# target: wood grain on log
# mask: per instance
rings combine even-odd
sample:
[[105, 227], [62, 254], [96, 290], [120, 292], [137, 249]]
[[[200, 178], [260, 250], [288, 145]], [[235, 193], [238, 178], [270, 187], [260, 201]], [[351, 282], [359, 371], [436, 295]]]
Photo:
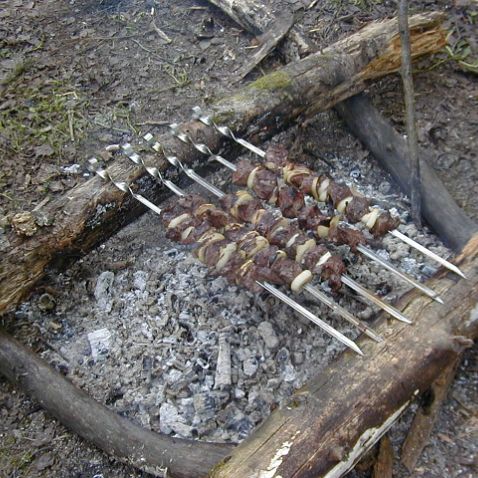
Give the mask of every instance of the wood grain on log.
[[[363, 95], [358, 95], [335, 106], [337, 110], [354, 135], [358, 137], [377, 159], [384, 169], [388, 170], [404, 192], [410, 193], [408, 154], [407, 142], [373, 106], [371, 102]], [[420, 149], [422, 204], [422, 212], [425, 219], [442, 240], [458, 252], [478, 230], [478, 225], [468, 217], [451, 196], [431, 166], [432, 159], [428, 151]]]
[[414, 320], [414, 326], [383, 321], [375, 329], [387, 339], [381, 345], [364, 340], [359, 342], [366, 356], [358, 359], [348, 352], [296, 393], [286, 405], [276, 410], [257, 431], [234, 450], [231, 456], [215, 467], [210, 476], [215, 478], [264, 477], [340, 477], [352, 468], [354, 464], [387, 430], [415, 396], [425, 391], [447, 365], [455, 360], [465, 346], [469, 346], [478, 335], [478, 234], [469, 241], [458, 261], [469, 280], [458, 279], [455, 274], [443, 272], [427, 283], [442, 296], [445, 302], [444, 307], [413, 291], [402, 297], [398, 306], [406, 315]]
[[[329, 108], [339, 101], [363, 89], [366, 80], [395, 71], [400, 66], [396, 19], [369, 25], [351, 37], [329, 47], [321, 54], [315, 54], [267, 75], [212, 105], [211, 110], [219, 123], [227, 124], [240, 134], [245, 134], [250, 126], [260, 135], [249, 135], [249, 139], [259, 141], [281, 130], [299, 115]], [[54, 225], [42, 227], [32, 238], [21, 238], [10, 232], [8, 238], [11, 245], [0, 259], [0, 314], [14, 307], [31, 289], [58, 257], [78, 256], [85, 253], [142, 212], [143, 208], [127, 195], [94, 177], [46, 206], [41, 212], [52, 220]], [[446, 33], [441, 24], [443, 16], [439, 13], [429, 13], [410, 17], [413, 57], [439, 50], [444, 45]], [[115, 162], [109, 169], [111, 175], [134, 185], [138, 192], [153, 200], [166, 196], [165, 192], [151, 181], [143, 168], [132, 166], [124, 160]], [[157, 137], [166, 150], [171, 151], [181, 160], [187, 163], [204, 160], [200, 153], [190, 146], [179, 143], [168, 134]], [[192, 135], [216, 150], [222, 145], [219, 134], [195, 121], [182, 125]], [[155, 158], [150, 164], [173, 175], [164, 158]]]
[[226, 455], [233, 445], [195, 442], [191, 440], [179, 439], [155, 433], [139, 426], [120, 416], [97, 402], [58, 373], [36, 355], [0, 330], [0, 373], [16, 384], [66, 427], [75, 433], [119, 460], [156, 476], [164, 476], [182, 478], [195, 478], [206, 475], [211, 466]]

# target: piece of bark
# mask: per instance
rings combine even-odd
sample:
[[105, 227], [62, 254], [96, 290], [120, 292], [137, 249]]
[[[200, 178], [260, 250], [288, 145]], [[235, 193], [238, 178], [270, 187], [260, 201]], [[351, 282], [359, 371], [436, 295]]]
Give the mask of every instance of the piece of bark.
[[430, 403], [418, 409], [404, 443], [402, 448], [401, 461], [411, 474], [414, 470], [420, 456], [424, 448], [428, 442], [442, 404], [446, 400], [450, 387], [453, 382], [461, 356], [447, 366], [433, 383], [428, 392], [430, 395]]
[[166, 476], [181, 478], [195, 478], [206, 475], [211, 466], [226, 455], [234, 445], [209, 443], [170, 437], [147, 430], [118, 415], [94, 400], [53, 369], [35, 354], [0, 329], [0, 373], [13, 383], [19, 385], [21, 389], [70, 430], [122, 462], [136, 467], [155, 476]]
[[[398, 32], [395, 19], [368, 25], [355, 34], [328, 47], [322, 54], [316, 53], [265, 76], [210, 106], [210, 111], [218, 124], [226, 124], [240, 135], [244, 135], [254, 142], [259, 142], [283, 129], [298, 116], [329, 108], [339, 101], [363, 89], [366, 81], [396, 71], [400, 63]], [[143, 207], [129, 196], [96, 176], [43, 207], [40, 212], [53, 221], [53, 225], [43, 227], [30, 238], [21, 237], [10, 231], [8, 235], [10, 246], [0, 259], [0, 314], [14, 307], [24, 298], [34, 285], [58, 259], [81, 256], [144, 211]], [[441, 24], [444, 15], [436, 12], [412, 16], [410, 20], [413, 57], [437, 51], [445, 44], [446, 33]], [[155, 202], [169, 194], [154, 183], [143, 168], [132, 165], [124, 160], [114, 162], [108, 169], [112, 176], [130, 183], [139, 192]], [[194, 147], [179, 142], [166, 133], [157, 137], [165, 150], [172, 153], [187, 164], [197, 161], [207, 161]], [[181, 126], [198, 140], [207, 144], [216, 152], [225, 141], [216, 131], [198, 122], [192, 121]], [[177, 174], [161, 156], [147, 162], [173, 177]], [[256, 134], [247, 134], [248, 129], [253, 130]]]
[[245, 65], [243, 65], [236, 73], [235, 71], [236, 78], [235, 82], [239, 82], [253, 70], [275, 47], [287, 34], [293, 25], [294, 19], [293, 15], [289, 14], [285, 14], [277, 19], [264, 34], [259, 37], [260, 46], [255, 50], [253, 52], [252, 56]]
[[260, 35], [266, 30], [266, 26], [269, 22], [271, 17], [270, 13], [259, 0], [254, 0], [238, 1], [236, 0], [209, 0], [209, 2], [222, 10], [237, 23], [247, 31], [255, 35]]
[[392, 478], [393, 474], [394, 453], [391, 441], [387, 433], [381, 438], [379, 445], [379, 450], [377, 458], [373, 468], [373, 478]]
[[[359, 138], [365, 146], [398, 183], [405, 193], [410, 194], [408, 155], [407, 143], [364, 95], [358, 95], [337, 105], [336, 109], [353, 134]], [[478, 225], [468, 217], [455, 201], [443, 184], [437, 174], [430, 165], [432, 161], [430, 152], [421, 148], [419, 152], [421, 161], [422, 212], [425, 219], [440, 238], [456, 251], [460, 250], [478, 230]]]
[[283, 406], [275, 410], [262, 426], [236, 448], [210, 475], [215, 478], [269, 477], [340, 477], [349, 471], [354, 465], [389, 428], [417, 395], [426, 391], [446, 366], [455, 360], [465, 347], [471, 346], [472, 340], [478, 336], [478, 234], [469, 241], [458, 261], [469, 280], [458, 279], [455, 274], [442, 272], [427, 283], [444, 298], [445, 305], [441, 305], [414, 290], [404, 295], [397, 306], [415, 323], [411, 326], [402, 323], [382, 321], [375, 329], [386, 339], [380, 344], [364, 339], [358, 341], [366, 356], [358, 358], [349, 352], [345, 353], [298, 392]]

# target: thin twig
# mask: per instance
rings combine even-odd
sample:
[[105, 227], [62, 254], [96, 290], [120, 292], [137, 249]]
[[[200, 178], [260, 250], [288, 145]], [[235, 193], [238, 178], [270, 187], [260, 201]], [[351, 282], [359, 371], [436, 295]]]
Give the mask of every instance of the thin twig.
[[165, 41], [168, 45], [169, 44], [172, 42], [172, 39], [167, 36], [155, 23], [156, 22], [152, 21], [151, 25], [161, 39]]
[[402, 65], [401, 72], [404, 90], [406, 113], [406, 122], [407, 138], [411, 176], [410, 175], [411, 207], [412, 218], [417, 225], [421, 225], [421, 190], [420, 165], [415, 111], [414, 90], [411, 64], [410, 41], [410, 35], [408, 21], [408, 0], [399, 0], [398, 16], [399, 28], [402, 48], [401, 49]]

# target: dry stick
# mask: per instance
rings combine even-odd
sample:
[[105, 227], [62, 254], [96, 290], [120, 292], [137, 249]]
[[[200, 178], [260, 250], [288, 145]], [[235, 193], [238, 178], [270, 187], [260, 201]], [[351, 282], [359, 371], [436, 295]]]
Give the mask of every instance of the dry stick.
[[34, 353], [0, 330], [0, 373], [13, 383], [20, 385], [21, 389], [25, 392], [70, 430], [126, 464], [131, 465], [155, 476], [166, 476], [180, 478], [197, 478], [206, 475], [209, 469], [233, 449], [232, 445], [199, 442], [190, 440], [174, 438], [147, 430], [120, 416], [94, 400], [83, 391], [77, 388], [68, 380], [54, 370]]
[[398, 18], [401, 44], [401, 55], [402, 59], [401, 74], [403, 83], [405, 100], [407, 140], [409, 153], [410, 181], [411, 211], [413, 220], [420, 227], [422, 222], [421, 215], [421, 192], [420, 163], [418, 151], [418, 143], [415, 111], [414, 90], [412, 73], [411, 58], [410, 35], [408, 21], [408, 0], [399, 0]]

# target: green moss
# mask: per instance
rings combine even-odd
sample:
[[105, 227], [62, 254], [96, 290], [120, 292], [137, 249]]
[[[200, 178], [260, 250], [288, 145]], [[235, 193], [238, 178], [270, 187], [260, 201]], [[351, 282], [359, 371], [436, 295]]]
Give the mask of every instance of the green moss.
[[248, 87], [254, 89], [271, 91], [284, 89], [291, 85], [291, 79], [285, 72], [281, 71], [277, 71], [264, 76], [251, 83]]

